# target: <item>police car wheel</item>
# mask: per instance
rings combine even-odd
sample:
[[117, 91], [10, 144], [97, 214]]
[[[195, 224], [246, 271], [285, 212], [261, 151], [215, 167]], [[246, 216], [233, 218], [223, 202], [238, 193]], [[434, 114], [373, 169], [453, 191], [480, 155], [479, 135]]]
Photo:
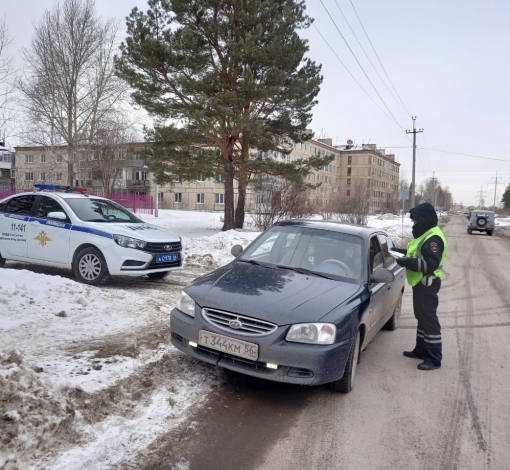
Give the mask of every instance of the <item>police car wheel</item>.
[[166, 272], [156, 272], [147, 274], [148, 277], [152, 279], [161, 279], [165, 277], [169, 274], [169, 271], [164, 271]]
[[91, 246], [80, 251], [77, 256], [74, 265], [74, 269], [75, 275], [79, 282], [91, 285], [97, 285], [105, 282], [109, 278], [109, 274], [105, 258], [99, 250]]
[[0, 267], [3, 267], [5, 265], [6, 259], [4, 258], [0, 255]]
[[352, 344], [348, 359], [345, 367], [344, 374], [342, 378], [329, 384], [328, 383], [329, 387], [336, 391], [343, 393], [347, 393], [351, 391], [353, 387], [356, 370], [359, 362], [360, 344], [360, 335], [359, 330]]

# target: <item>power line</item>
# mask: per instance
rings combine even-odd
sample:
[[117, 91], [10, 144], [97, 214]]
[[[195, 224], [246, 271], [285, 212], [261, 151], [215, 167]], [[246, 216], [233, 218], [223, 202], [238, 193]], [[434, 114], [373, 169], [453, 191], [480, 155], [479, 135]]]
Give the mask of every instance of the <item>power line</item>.
[[313, 25], [316, 30], [321, 37], [330, 49], [341, 64], [356, 83], [362, 90], [379, 109], [388, 119], [392, 120], [391, 118], [370, 95], [355, 77], [348, 68], [342, 61], [332, 47], [324, 37], [317, 27], [314, 22]]
[[[436, 149], [425, 147], [417, 147], [418, 150], [427, 150], [444, 153], [462, 156], [468, 156], [468, 157], [484, 159], [491, 160], [506, 162], [510, 163], [510, 160], [505, 159], [501, 159], [490, 157], [485, 157], [477, 155], [471, 154], [467, 154], [458, 152]], [[380, 148], [390, 148], [394, 149], [399, 148], [412, 148], [412, 146], [401, 146], [387, 145], [385, 146], [381, 145]]]
[[390, 94], [395, 100], [399, 106], [401, 106], [404, 111], [408, 112], [406, 108], [399, 101], [395, 96], [388, 86], [383, 78], [380, 74], [377, 69], [374, 65], [354, 31], [349, 22], [343, 11], [336, 0], [334, 0], [336, 5], [343, 17], [348, 26], [357, 42], [361, 48], [367, 59], [379, 78]]
[[411, 114], [403, 101], [398, 93], [385, 68], [383, 65], [381, 60], [369, 36], [362, 22], [354, 5], [352, 0], [350, 0], [351, 5], [354, 10], [360, 24], [378, 60], [388, 80], [400, 101], [404, 108], [407, 112], [410, 116]]
[[405, 133], [405, 131], [399, 123], [387, 105], [368, 75], [351, 48], [343, 35], [326, 7], [323, 2], [323, 0], [320, 1], [323, 7], [333, 23], [336, 29], [342, 38], [351, 53], [376, 93], [391, 116], [400, 129]]
[[456, 152], [441, 150], [437, 149], [427, 148], [424, 147], [424, 149], [438, 152], [456, 155], [465, 156], [476, 158], [491, 160], [506, 162], [510, 163], [510, 160], [500, 159], [489, 157], [485, 157], [477, 155], [461, 153], [460, 152]]

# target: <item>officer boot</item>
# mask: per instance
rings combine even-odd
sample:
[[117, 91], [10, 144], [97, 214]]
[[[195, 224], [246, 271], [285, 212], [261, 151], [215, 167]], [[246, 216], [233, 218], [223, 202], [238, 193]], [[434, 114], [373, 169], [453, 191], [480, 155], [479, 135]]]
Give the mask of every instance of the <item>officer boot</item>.
[[403, 354], [406, 357], [417, 359], [424, 359], [426, 352], [426, 346], [424, 340], [424, 334], [422, 330], [417, 330], [416, 344], [414, 349], [411, 351], [404, 351]]
[[440, 338], [439, 340], [435, 339], [436, 340], [427, 340], [425, 343], [427, 351], [424, 357], [424, 361], [417, 366], [421, 370], [432, 370], [437, 369], [441, 367], [442, 355], [442, 344]]

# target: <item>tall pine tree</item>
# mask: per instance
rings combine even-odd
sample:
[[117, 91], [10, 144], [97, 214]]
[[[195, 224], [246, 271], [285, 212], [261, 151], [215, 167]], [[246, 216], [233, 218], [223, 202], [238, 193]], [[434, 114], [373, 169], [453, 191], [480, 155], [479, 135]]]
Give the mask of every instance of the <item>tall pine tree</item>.
[[[160, 183], [173, 182], [175, 174], [183, 181], [196, 179], [199, 174], [209, 178], [216, 174], [222, 175], [225, 187], [225, 207], [224, 230], [243, 227], [247, 188], [253, 179], [265, 174], [283, 177], [304, 186], [304, 176], [312, 169], [318, 169], [331, 161], [333, 157], [312, 156], [308, 159], [291, 162], [267, 158], [267, 152], [278, 150], [287, 154], [292, 147], [291, 142], [301, 142], [311, 137], [306, 131], [322, 80], [319, 66], [304, 56], [308, 50], [307, 42], [299, 37], [298, 31], [309, 26], [312, 20], [305, 14], [305, 2], [296, 0], [149, 0], [149, 10], [144, 13], [135, 8], [127, 19], [127, 37], [121, 48], [122, 53], [116, 62], [118, 74], [134, 88], [133, 99], [161, 123], [146, 134], [151, 145], [147, 162]], [[234, 179], [238, 186], [237, 208], [234, 202]]]
[[502, 196], [501, 203], [503, 203], [504, 210], [505, 209], [510, 209], [510, 184], [506, 187], [505, 191]]

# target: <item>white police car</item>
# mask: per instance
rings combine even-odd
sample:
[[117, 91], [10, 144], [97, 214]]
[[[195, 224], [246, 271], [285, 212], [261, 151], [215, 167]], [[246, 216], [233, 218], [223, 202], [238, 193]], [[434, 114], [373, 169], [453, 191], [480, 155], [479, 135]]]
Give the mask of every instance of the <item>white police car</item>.
[[[103, 283], [111, 275], [146, 276], [156, 279], [162, 278], [173, 270], [181, 269], [183, 258], [181, 238], [174, 233], [144, 222], [122, 206], [110, 200], [85, 194], [86, 189], [44, 184], [35, 184], [39, 191], [27, 192], [10, 196], [0, 201], [0, 267], [4, 266], [6, 259], [72, 269], [80, 282], [93, 285]], [[55, 190], [59, 192], [48, 192], [44, 190]]]

